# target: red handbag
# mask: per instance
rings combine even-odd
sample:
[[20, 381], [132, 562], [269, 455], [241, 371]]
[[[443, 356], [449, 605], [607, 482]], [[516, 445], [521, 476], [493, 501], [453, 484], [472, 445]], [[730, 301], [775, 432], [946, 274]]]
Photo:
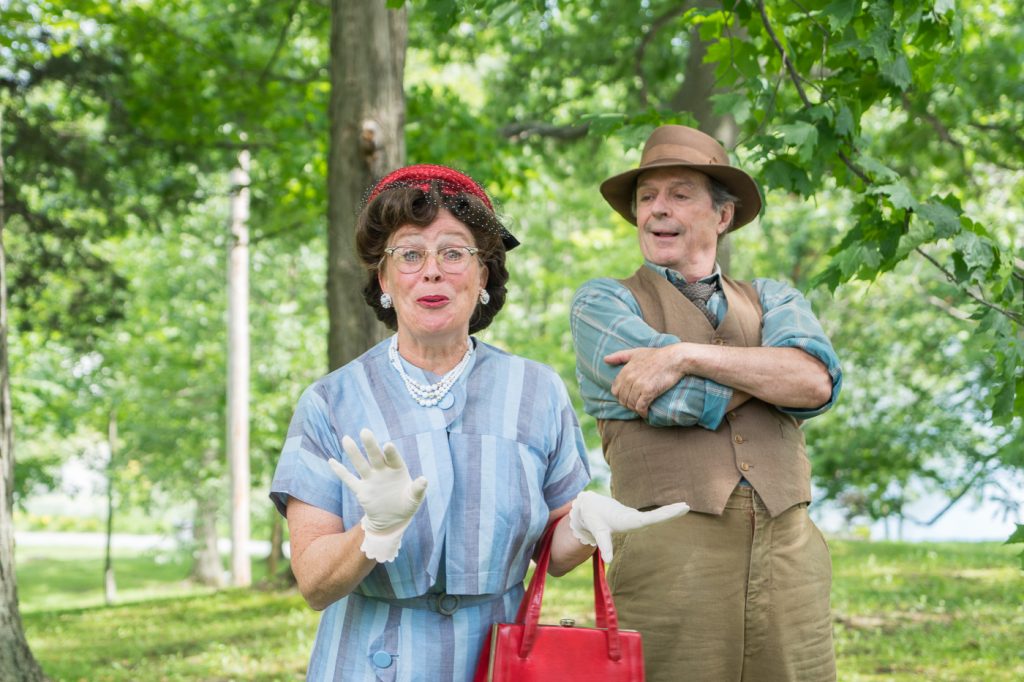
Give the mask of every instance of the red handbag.
[[598, 550], [593, 554], [593, 575], [596, 629], [538, 624], [555, 523], [545, 532], [535, 571], [517, 614], [515, 623], [495, 623], [481, 653], [473, 682], [570, 682], [576, 680], [588, 682], [644, 682], [644, 667], [640, 633], [633, 630], [620, 630], [614, 605], [605, 577], [604, 565]]

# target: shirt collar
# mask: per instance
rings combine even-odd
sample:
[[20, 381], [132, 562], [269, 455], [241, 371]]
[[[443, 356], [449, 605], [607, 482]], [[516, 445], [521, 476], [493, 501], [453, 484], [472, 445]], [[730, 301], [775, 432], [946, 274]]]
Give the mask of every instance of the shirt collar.
[[[673, 283], [685, 280], [679, 272], [664, 266], [657, 265], [645, 259], [644, 264]], [[716, 285], [720, 287], [721, 268], [716, 260], [713, 272], [709, 275], [697, 281]]]

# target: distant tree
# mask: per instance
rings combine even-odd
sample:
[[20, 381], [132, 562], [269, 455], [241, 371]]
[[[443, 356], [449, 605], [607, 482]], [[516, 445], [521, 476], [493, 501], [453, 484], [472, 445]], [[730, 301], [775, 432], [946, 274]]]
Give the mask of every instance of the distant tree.
[[[242, 145], [239, 131], [247, 131], [254, 158], [251, 241], [283, 253], [317, 239], [316, 228], [322, 222], [325, 115], [326, 39], [317, 41], [328, 11], [315, 3], [250, 2], [230, 8], [201, 0], [173, 3], [70, 1], [57, 7], [16, 1], [5, 4], [0, 46], [18, 48], [0, 71], [0, 88], [15, 100], [13, 131], [18, 192], [14, 200], [17, 293], [14, 319], [26, 344], [41, 336], [50, 367], [34, 357], [22, 365], [50, 372], [45, 381], [23, 383], [33, 403], [46, 404], [43, 388], [73, 384], [85, 391], [60, 390], [75, 410], [59, 411], [63, 423], [72, 412], [88, 413], [87, 401], [108, 404], [116, 394], [122, 397], [123, 461], [146, 463], [130, 503], [144, 503], [142, 491], [168, 491], [207, 502], [219, 499], [207, 485], [224, 474], [223, 383], [210, 385], [209, 378], [223, 374], [224, 334], [207, 324], [222, 319], [215, 309], [225, 289], [205, 278], [207, 262], [194, 255], [223, 247], [222, 222], [203, 224], [190, 253], [173, 252], [188, 237], [175, 238], [216, 211], [226, 190], [216, 179], [232, 165]], [[128, 292], [131, 275], [151, 264], [143, 257], [120, 258], [127, 244], [170, 250], [163, 263], [152, 263], [157, 281]], [[218, 505], [199, 504], [196, 513], [213, 514], [194, 525], [216, 538]], [[29, 431], [59, 436], [70, 425], [36, 420]], [[133, 357], [124, 339], [139, 340], [150, 364]], [[19, 481], [43, 471], [19, 464]], [[74, 366], [88, 381], [56, 375]], [[274, 387], [284, 391], [299, 374], [292, 374]], [[171, 272], [179, 262], [193, 267], [189, 273]], [[175, 332], [187, 333], [189, 346], [178, 343]], [[161, 285], [160, 278], [175, 280], [177, 289]], [[100, 419], [81, 420], [100, 430]], [[158, 298], [141, 301], [140, 290]], [[49, 330], [63, 331], [63, 337], [46, 336]], [[151, 242], [137, 234], [164, 236]], [[320, 348], [301, 336], [304, 347]], [[281, 423], [274, 434], [279, 448]], [[154, 425], [158, 413], [168, 418]]]
[[46, 679], [31, 652], [25, 637], [18, 604], [14, 559], [13, 513], [14, 485], [14, 442], [7, 341], [8, 323], [6, 272], [6, 259], [3, 241], [5, 222], [4, 197], [4, 171], [2, 135], [3, 125], [3, 108], [0, 102], [0, 669], [11, 682], [34, 682]]

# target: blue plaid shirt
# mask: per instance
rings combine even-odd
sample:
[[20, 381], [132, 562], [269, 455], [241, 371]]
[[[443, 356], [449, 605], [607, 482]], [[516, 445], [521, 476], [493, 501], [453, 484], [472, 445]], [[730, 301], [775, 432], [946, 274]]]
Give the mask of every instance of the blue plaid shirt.
[[[639, 418], [636, 413], [622, 406], [612, 394], [610, 388], [621, 367], [607, 364], [602, 358], [618, 350], [642, 347], [662, 347], [681, 342], [677, 336], [656, 331], [643, 320], [640, 308], [630, 291], [615, 279], [599, 278], [586, 282], [576, 293], [572, 303], [570, 320], [577, 360], [577, 373], [586, 412], [597, 419], [629, 420]], [[828, 403], [813, 409], [778, 408], [798, 419], [807, 419], [827, 411], [837, 399], [842, 381], [842, 372], [837, 355], [807, 301], [799, 291], [784, 283], [768, 279], [756, 279], [751, 282], [759, 297], [763, 312], [762, 329], [762, 346], [800, 348], [826, 365], [833, 382], [832, 394]], [[698, 376], [687, 375], [653, 402], [649, 409], [647, 423], [656, 426], [700, 426], [713, 431], [720, 424], [733, 393], [732, 388]], [[726, 313], [728, 303], [720, 288], [706, 304], [719, 321]], [[647, 266], [674, 282], [682, 279], [678, 272], [646, 262]], [[718, 283], [721, 270], [716, 266], [714, 273], [700, 281]]]

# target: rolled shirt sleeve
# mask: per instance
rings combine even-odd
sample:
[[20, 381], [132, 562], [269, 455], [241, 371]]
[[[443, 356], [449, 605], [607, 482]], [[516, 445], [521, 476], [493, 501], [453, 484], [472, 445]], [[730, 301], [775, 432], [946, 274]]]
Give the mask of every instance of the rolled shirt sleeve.
[[[576, 371], [586, 412], [595, 418], [626, 420], [639, 418], [638, 414], [622, 406], [611, 393], [611, 386], [621, 367], [605, 363], [604, 356], [619, 350], [643, 347], [658, 348], [681, 342], [677, 336], [656, 331], [643, 320], [639, 305], [627, 287], [614, 279], [600, 278], [586, 282], [577, 292], [572, 302], [570, 322], [575, 345], [577, 364]], [[799, 348], [821, 361], [827, 368], [833, 383], [831, 399], [817, 408], [807, 409], [778, 408], [799, 419], [807, 419], [829, 410], [838, 397], [842, 381], [842, 372], [837, 355], [805, 297], [788, 284], [768, 279], [755, 279], [752, 283], [759, 297], [763, 311], [762, 346]], [[654, 426], [700, 426], [713, 430], [720, 424], [733, 393], [732, 388], [699, 376], [687, 375], [653, 402], [648, 413], [647, 422]], [[726, 297], [719, 291], [707, 304], [720, 320], [727, 310]], [[663, 268], [653, 268], [671, 279], [671, 275]]]
[[832, 390], [830, 400], [817, 408], [803, 409], [778, 407], [781, 411], [800, 419], [806, 419], [822, 414], [831, 408], [839, 397], [842, 381], [842, 372], [839, 359], [832, 345], [806, 299], [799, 291], [785, 283], [768, 279], [755, 279], [752, 283], [759, 296], [763, 310], [762, 335], [762, 346], [799, 348], [824, 364], [832, 380]]
[[[588, 281], [577, 292], [571, 305], [570, 321], [577, 358], [577, 375], [586, 412], [598, 419], [630, 420], [639, 418], [638, 414], [622, 406], [612, 394], [610, 388], [622, 367], [605, 363], [604, 357], [616, 351], [641, 347], [659, 348], [679, 343], [680, 339], [674, 335], [657, 332], [644, 321], [638, 304], [628, 289], [610, 277]], [[657, 426], [684, 426], [699, 425], [713, 429], [721, 419], [732, 395], [731, 388], [701, 377], [688, 375], [654, 401], [648, 412], [648, 423]]]

